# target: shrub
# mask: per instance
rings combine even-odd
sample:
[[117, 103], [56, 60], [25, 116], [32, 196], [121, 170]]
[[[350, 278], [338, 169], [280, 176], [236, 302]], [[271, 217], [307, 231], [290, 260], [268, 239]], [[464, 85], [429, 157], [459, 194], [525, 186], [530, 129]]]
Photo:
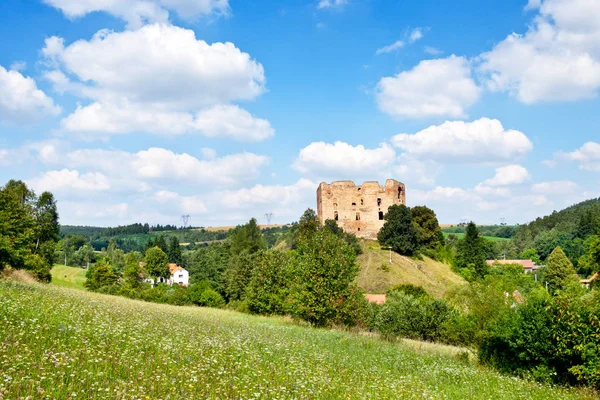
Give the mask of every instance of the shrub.
[[253, 260], [254, 263], [252, 275], [250, 282], [246, 290], [246, 299], [250, 312], [257, 314], [283, 314], [286, 310], [286, 301], [288, 296], [291, 279], [289, 271], [289, 257], [284, 253], [277, 251], [272, 250], [259, 253]]
[[401, 292], [407, 295], [414, 296], [412, 297], [419, 298], [423, 297], [427, 298], [429, 297], [428, 293], [421, 286], [417, 286], [410, 284], [398, 284], [388, 290], [386, 293], [391, 294], [395, 292]]
[[200, 305], [208, 307], [219, 308], [224, 306], [225, 302], [221, 295], [212, 289], [208, 289], [203, 292], [200, 298]]

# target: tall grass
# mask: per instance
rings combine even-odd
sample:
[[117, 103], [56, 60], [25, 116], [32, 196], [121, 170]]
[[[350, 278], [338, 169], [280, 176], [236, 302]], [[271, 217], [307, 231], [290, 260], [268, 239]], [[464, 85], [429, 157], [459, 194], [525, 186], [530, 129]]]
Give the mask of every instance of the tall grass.
[[585, 393], [574, 389], [553, 388], [505, 376], [473, 365], [463, 358], [444, 353], [428, 352], [339, 331], [318, 330], [295, 325], [280, 319], [250, 316], [222, 310], [166, 306], [64, 288], [0, 281], [0, 399], [196, 399], [200, 398], [239, 399], [273, 398], [318, 399], [572, 399], [584, 397]]

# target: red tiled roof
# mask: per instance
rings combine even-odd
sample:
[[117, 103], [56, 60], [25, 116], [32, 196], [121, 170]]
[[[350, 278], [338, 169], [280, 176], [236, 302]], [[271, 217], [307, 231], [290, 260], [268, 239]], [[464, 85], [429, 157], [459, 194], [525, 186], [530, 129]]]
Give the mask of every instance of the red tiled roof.
[[174, 263], [170, 263], [169, 265], [168, 263], [169, 269], [169, 270], [172, 276], [176, 271], [180, 270], [183, 270], [183, 268]]
[[365, 298], [369, 303], [378, 304], [385, 304], [386, 300], [386, 295], [384, 294], [364, 294]]
[[518, 264], [522, 265], [525, 269], [533, 269], [535, 265], [533, 261], [531, 260], [486, 260], [486, 263], [491, 266], [495, 264], [505, 265], [512, 264]]

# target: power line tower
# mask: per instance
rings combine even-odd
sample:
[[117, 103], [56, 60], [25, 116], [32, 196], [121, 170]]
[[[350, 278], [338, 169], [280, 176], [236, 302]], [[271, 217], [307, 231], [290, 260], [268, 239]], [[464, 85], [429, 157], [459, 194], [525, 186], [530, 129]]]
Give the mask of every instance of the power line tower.
[[181, 219], [183, 223], [183, 227], [186, 228], [187, 228], [189, 221], [191, 218], [192, 217], [188, 214], [189, 215], [183, 215], [182, 214]]
[[265, 213], [265, 217], [267, 221], [267, 224], [270, 225], [271, 223], [271, 221], [274, 215], [273, 213]]
[[505, 217], [502, 217], [500, 218], [501, 226], [506, 226], [506, 219]]

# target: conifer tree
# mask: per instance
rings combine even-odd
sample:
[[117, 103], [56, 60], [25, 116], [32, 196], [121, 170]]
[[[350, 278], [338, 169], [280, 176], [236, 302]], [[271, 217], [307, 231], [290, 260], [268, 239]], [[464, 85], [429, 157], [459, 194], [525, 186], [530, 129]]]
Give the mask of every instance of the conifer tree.
[[549, 288], [553, 292], [566, 289], [568, 285], [576, 281], [576, 272], [572, 264], [560, 247], [556, 247], [547, 260], [547, 266], [544, 275], [544, 279], [548, 284]]
[[485, 276], [488, 269], [486, 262], [484, 241], [485, 239], [481, 237], [475, 223], [471, 222], [467, 225], [464, 238], [459, 240], [457, 247], [457, 251], [455, 259], [455, 267], [467, 278], [472, 279]]

